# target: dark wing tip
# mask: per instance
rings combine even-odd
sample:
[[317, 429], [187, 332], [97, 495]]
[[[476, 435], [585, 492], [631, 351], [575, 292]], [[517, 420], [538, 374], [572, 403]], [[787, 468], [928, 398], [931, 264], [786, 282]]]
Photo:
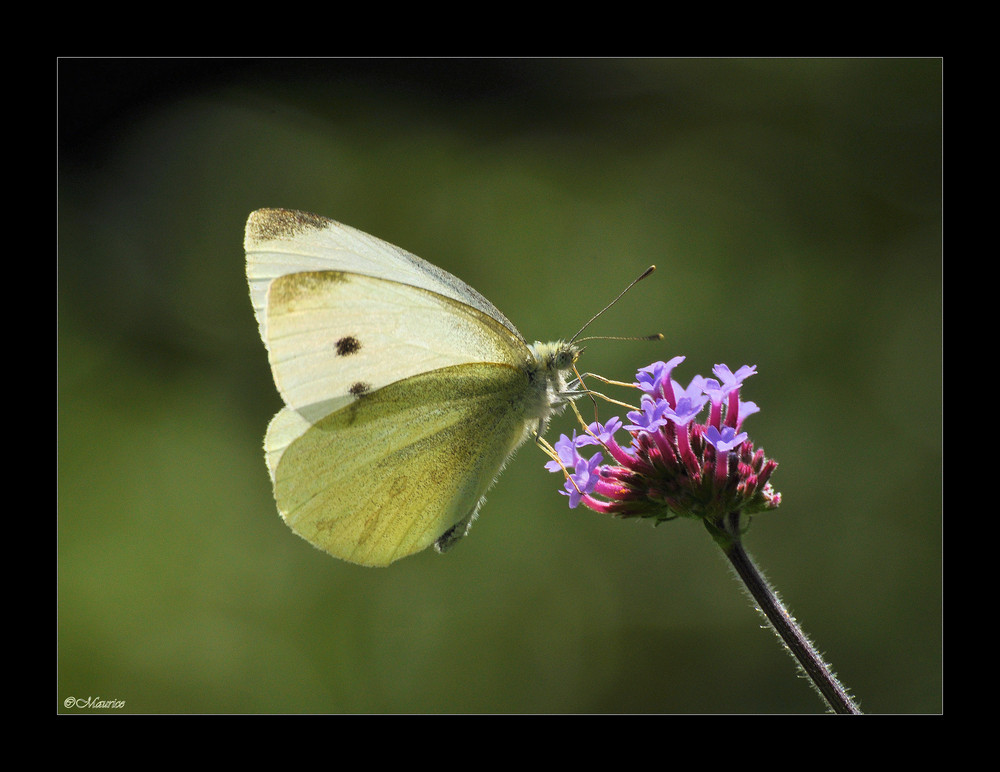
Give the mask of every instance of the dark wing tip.
[[245, 232], [245, 242], [247, 246], [260, 242], [292, 238], [306, 230], [326, 228], [330, 223], [329, 219], [313, 214], [299, 211], [282, 209], [268, 209], [257, 210], [251, 213], [247, 221]]

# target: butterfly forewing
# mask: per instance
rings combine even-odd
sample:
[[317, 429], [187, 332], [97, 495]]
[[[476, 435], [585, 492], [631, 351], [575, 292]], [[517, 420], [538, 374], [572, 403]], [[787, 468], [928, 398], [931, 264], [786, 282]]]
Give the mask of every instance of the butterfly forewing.
[[524, 344], [499, 323], [474, 308], [429, 291], [391, 281], [342, 272], [325, 271], [284, 275], [273, 281], [267, 297], [267, 346], [275, 381], [286, 404], [302, 412], [305, 417], [314, 421], [330, 412], [331, 400], [361, 396], [413, 375], [455, 365], [488, 361], [522, 368], [531, 355]]
[[313, 214], [283, 209], [262, 209], [251, 213], [246, 225], [244, 244], [247, 256], [247, 274], [252, 302], [262, 336], [266, 343], [267, 318], [264, 313], [268, 288], [274, 279], [283, 275], [308, 271], [330, 270], [351, 272], [391, 280], [432, 291], [473, 307], [504, 325], [517, 337], [521, 337], [516, 329], [497, 308], [472, 287], [446, 271], [402, 249], [349, 226]]

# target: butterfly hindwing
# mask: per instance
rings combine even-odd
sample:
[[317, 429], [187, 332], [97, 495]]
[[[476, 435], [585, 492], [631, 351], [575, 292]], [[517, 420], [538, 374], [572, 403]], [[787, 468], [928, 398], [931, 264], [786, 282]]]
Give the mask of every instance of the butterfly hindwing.
[[287, 407], [273, 419], [265, 442], [279, 511], [289, 526], [302, 537], [336, 557], [364, 565], [382, 566], [430, 546], [457, 524], [460, 537], [475, 514], [481, 500], [508, 457], [530, 432], [523, 401], [530, 391], [524, 371], [502, 364], [474, 363], [416, 375], [359, 398], [312, 425]]

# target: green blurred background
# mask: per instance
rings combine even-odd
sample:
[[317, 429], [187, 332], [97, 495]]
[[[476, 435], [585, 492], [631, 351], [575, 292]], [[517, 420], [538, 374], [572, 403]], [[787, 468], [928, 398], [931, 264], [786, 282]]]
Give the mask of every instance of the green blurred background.
[[[524, 446], [499, 480], [469, 537], [445, 557], [429, 551], [382, 570], [339, 563], [290, 533], [275, 511], [261, 447], [265, 426], [280, 404], [248, 301], [241, 237], [248, 212], [266, 206], [304, 209], [337, 219], [397, 244], [461, 276], [497, 304], [530, 340], [568, 336], [649, 263], [660, 268], [592, 329], [592, 334], [665, 334], [664, 343], [589, 343], [583, 368], [629, 381], [637, 367], [682, 353], [681, 381], [721, 363], [759, 366], [743, 393], [763, 408], [747, 425], [755, 442], [781, 463], [773, 480], [785, 503], [754, 521], [746, 545], [867, 713], [932, 713], [942, 711], [942, 381], [941, 62], [936, 60], [67, 60], [59, 62], [58, 465], [58, 711], [68, 698], [124, 699], [124, 712], [818, 713], [824, 708], [750, 604], [704, 529], [689, 520], [654, 528], [568, 508], [537, 449]], [[573, 427], [572, 414], [556, 419], [549, 438]]]

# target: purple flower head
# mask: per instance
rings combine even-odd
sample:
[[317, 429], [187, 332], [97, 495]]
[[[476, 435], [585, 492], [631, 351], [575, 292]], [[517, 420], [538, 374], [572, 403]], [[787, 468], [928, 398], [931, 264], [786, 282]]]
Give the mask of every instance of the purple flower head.
[[[745, 366], [732, 373], [726, 365], [716, 365], [711, 380], [696, 374], [685, 389], [670, 377], [672, 370], [684, 360], [679, 356], [667, 362], [657, 362], [638, 371], [634, 385], [641, 393], [640, 410], [628, 412], [626, 426], [616, 416], [603, 424], [595, 421], [582, 436], [562, 437], [554, 448], [559, 461], [548, 461], [546, 468], [567, 473], [562, 493], [568, 497], [571, 508], [582, 504], [590, 509], [620, 517], [649, 517], [658, 522], [683, 517], [703, 518], [709, 525], [734, 512], [751, 514], [777, 507], [782, 497], [771, 487], [770, 478], [778, 464], [756, 449], [738, 424], [758, 410], [756, 403], [739, 401], [738, 394], [743, 382], [757, 371], [755, 366]], [[580, 448], [598, 444], [611, 455], [610, 463], [604, 465], [602, 453], [588, 459], [580, 454]], [[622, 429], [629, 433], [630, 443], [623, 448], [614, 437]], [[712, 408], [707, 419], [698, 417], [711, 400]]]

